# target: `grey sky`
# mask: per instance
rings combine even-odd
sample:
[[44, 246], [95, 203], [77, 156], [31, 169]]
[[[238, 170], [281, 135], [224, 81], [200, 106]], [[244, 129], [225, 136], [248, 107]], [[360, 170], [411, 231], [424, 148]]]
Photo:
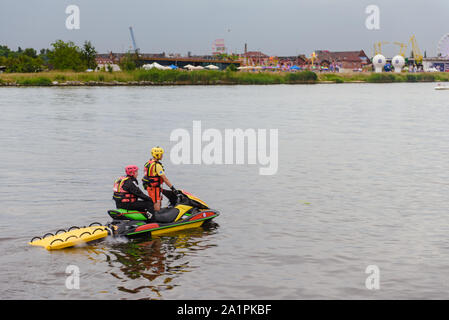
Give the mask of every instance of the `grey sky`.
[[[326, 49], [336, 51], [364, 49], [368, 55], [372, 54], [374, 41], [407, 42], [414, 33], [421, 51], [427, 50], [427, 56], [434, 56], [439, 39], [449, 31], [449, 0], [433, 0], [421, 1], [415, 0], [315, 0], [311, 1], [289, 0], [167, 0], [163, 1], [147, 0], [110, 1], [101, 0], [0, 0], [0, 44], [5, 44], [14, 49], [18, 47], [48, 48], [55, 39], [71, 40], [80, 45], [90, 39], [99, 52], [116, 51], [122, 52], [130, 49], [131, 41], [128, 27], [133, 26], [137, 44], [143, 52], [161, 52], [186, 54], [189, 50], [194, 54], [210, 54], [213, 40], [224, 37], [227, 49], [243, 53], [244, 43], [248, 42], [248, 50], [260, 50], [270, 55], [292, 55], [303, 53], [309, 56], [314, 49]], [[81, 19], [80, 30], [67, 30], [65, 26], [65, 9], [70, 4], [79, 5]], [[365, 26], [366, 15], [365, 8], [372, 3], [380, 7], [380, 30], [368, 30]], [[399, 47], [391, 44], [383, 47], [384, 54], [391, 56], [398, 52]], [[407, 56], [411, 49], [409, 45]]]

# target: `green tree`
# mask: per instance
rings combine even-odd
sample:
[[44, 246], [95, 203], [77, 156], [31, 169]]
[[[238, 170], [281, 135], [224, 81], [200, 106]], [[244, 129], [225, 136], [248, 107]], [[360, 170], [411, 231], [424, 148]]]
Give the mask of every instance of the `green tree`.
[[137, 67], [135, 56], [129, 52], [120, 60], [120, 61], [119, 65], [121, 69], [122, 70], [127, 71], [131, 71], [136, 69]]
[[37, 58], [37, 53], [35, 49], [31, 48], [26, 48], [23, 52], [23, 54], [28, 56], [32, 58]]
[[42, 59], [38, 58], [36, 51], [32, 48], [28, 48], [23, 50], [19, 47], [17, 52], [12, 51], [6, 46], [0, 46], [0, 65], [6, 66], [6, 72], [22, 72], [26, 73], [31, 72], [37, 72], [43, 70], [43, 63]]
[[21, 54], [20, 56], [7, 58], [5, 63], [6, 67], [6, 72], [20, 72], [25, 73], [38, 72], [42, 70], [43, 62], [40, 58], [33, 58], [25, 54]]
[[43, 49], [45, 48], [41, 49], [39, 54], [38, 57], [42, 59], [43, 63], [46, 65], [48, 65], [49, 61], [49, 55], [48, 57], [50, 50], [48, 49]]
[[1, 45], [0, 48], [0, 56], [4, 57], [8, 57], [11, 52], [11, 51], [7, 46]]
[[94, 47], [91, 43], [90, 41], [85, 41], [83, 47], [81, 51], [82, 59], [86, 66], [90, 69], [91, 69], [95, 70], [97, 66], [96, 59], [95, 61], [97, 53]]
[[7, 62], [8, 59], [5, 57], [1, 55], [0, 56], [0, 66], [5, 66]]
[[87, 66], [85, 62], [82, 57], [82, 53], [79, 47], [75, 45], [72, 41], [66, 42], [61, 40], [57, 40], [56, 42], [51, 44], [53, 48], [48, 54], [49, 59], [49, 63], [53, 66], [54, 69], [63, 70], [67, 70], [82, 71], [86, 70]]
[[232, 71], [230, 72], [236, 71], [238, 70], [236, 66], [235, 65], [231, 63], [226, 69], [226, 71]]

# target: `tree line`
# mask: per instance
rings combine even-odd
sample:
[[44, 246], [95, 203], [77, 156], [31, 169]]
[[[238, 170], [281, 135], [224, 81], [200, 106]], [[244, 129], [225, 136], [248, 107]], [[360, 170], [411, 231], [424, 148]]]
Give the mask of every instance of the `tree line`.
[[19, 46], [16, 52], [4, 45], [0, 45], [0, 66], [5, 67], [5, 72], [20, 72], [22, 73], [37, 72], [48, 70], [63, 70], [84, 71], [88, 69], [94, 70], [97, 66], [95, 59], [97, 53], [90, 41], [85, 41], [81, 48], [71, 41], [65, 42], [60, 39], [51, 44], [51, 49], [41, 49], [39, 53], [34, 49], [30, 48], [23, 49]]

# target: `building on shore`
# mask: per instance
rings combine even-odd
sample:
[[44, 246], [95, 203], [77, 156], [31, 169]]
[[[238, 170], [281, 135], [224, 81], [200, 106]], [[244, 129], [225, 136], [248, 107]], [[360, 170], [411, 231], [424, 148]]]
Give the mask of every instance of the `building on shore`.
[[139, 56], [140, 64], [148, 64], [157, 63], [163, 66], [169, 66], [173, 65], [179, 68], [183, 68], [189, 65], [194, 66], [198, 66], [205, 67], [211, 65], [217, 66], [220, 70], [224, 70], [232, 64], [237, 68], [241, 66], [241, 61], [228, 60], [218, 59], [217, 57], [209, 56], [201, 56], [179, 57], [159, 57], [151, 56], [147, 57], [143, 56]]
[[[183, 57], [179, 54], [172, 54], [166, 55], [165, 52], [159, 53], [139, 53], [137, 61], [139, 66], [146, 64], [157, 63], [163, 66], [169, 66], [173, 65], [177, 67], [182, 68], [188, 65], [205, 67], [206, 66], [212, 64], [218, 67], [222, 70], [226, 69], [231, 63], [238, 67], [242, 65], [276, 67], [282, 70], [297, 66], [303, 69], [307, 69], [336, 72], [350, 72], [367, 70], [371, 68], [371, 61], [363, 50], [357, 51], [345, 51], [335, 52], [324, 50], [317, 50], [313, 59], [307, 57], [303, 54], [292, 56], [270, 56], [260, 51], [248, 51], [245, 45], [245, 52], [237, 55], [239, 58], [217, 55], [192, 55], [189, 51], [188, 55]], [[106, 54], [98, 54], [96, 61], [100, 68], [104, 67], [106, 69], [112, 66], [114, 71], [119, 70], [118, 64], [126, 55], [126, 53], [115, 53], [111, 52]]]
[[245, 65], [255, 66], [268, 65], [270, 57], [260, 51], [249, 51], [239, 55]]
[[277, 66], [281, 68], [287, 68], [295, 65], [298, 66], [303, 66], [307, 64], [308, 60], [305, 55], [301, 54], [296, 56], [270, 56], [260, 51], [249, 51], [239, 55], [241, 60], [244, 65], [253, 66]]
[[105, 64], [110, 63], [117, 64], [119, 63], [121, 58], [126, 55], [123, 53], [114, 53], [111, 51], [112, 52], [101, 54], [97, 54], [96, 56], [96, 60], [97, 64]]
[[301, 55], [293, 56], [280, 56], [278, 57], [279, 65], [281, 68], [288, 68], [294, 66], [299, 66], [303, 67], [309, 63], [309, 59], [303, 54], [299, 54]]
[[422, 61], [424, 71], [434, 71], [445, 72], [449, 72], [449, 59], [445, 58], [438, 57], [434, 58], [423, 58], [423, 63]]
[[[173, 65], [177, 67], [182, 68], [188, 65], [205, 67], [212, 64], [222, 70], [226, 69], [229, 65], [233, 64], [238, 68], [241, 64], [241, 60], [235, 61], [219, 59], [217, 56], [211, 55], [200, 55], [194, 56], [189, 53], [187, 57], [183, 57], [179, 54], [170, 54], [167, 56], [164, 52], [160, 53], [139, 53], [137, 60], [138, 67], [146, 64], [150, 64], [155, 62], [163, 66], [168, 66]], [[128, 53], [115, 53], [111, 52], [106, 54], [97, 54], [96, 61], [100, 68], [105, 67], [107, 71], [108, 65], [113, 67], [113, 71], [118, 71], [120, 62]]]
[[372, 64], [370, 60], [363, 50], [357, 51], [351, 51], [333, 52], [325, 50], [315, 50], [316, 58], [314, 62], [322, 69], [339, 72], [348, 72], [361, 71], [365, 69]]
[[120, 68], [118, 64], [120, 60], [113, 57], [112, 58], [109, 54], [107, 55], [97, 55], [96, 59], [95, 60], [97, 64], [97, 67], [95, 71], [99, 71], [103, 70], [104, 71], [108, 71], [109, 68], [112, 68], [112, 71], [120, 71]]

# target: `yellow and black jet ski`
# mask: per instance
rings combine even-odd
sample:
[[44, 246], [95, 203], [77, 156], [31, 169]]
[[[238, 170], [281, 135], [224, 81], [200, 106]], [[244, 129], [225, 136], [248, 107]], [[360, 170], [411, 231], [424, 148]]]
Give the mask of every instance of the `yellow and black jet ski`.
[[217, 210], [210, 209], [206, 203], [197, 197], [183, 190], [179, 190], [176, 206], [164, 208], [150, 217], [149, 219], [147, 213], [136, 211], [130, 211], [122, 209], [113, 210], [109, 210], [108, 213], [114, 220], [106, 225], [111, 229], [114, 236], [125, 236], [130, 238], [144, 235], [147, 236], [154, 236], [191, 228], [199, 227], [209, 222], [220, 214]]
[[136, 211], [130, 211], [122, 209], [113, 210], [109, 210], [108, 213], [113, 220], [105, 225], [95, 222], [86, 227], [71, 227], [66, 230], [61, 229], [53, 233], [48, 233], [40, 237], [36, 237], [32, 238], [29, 244], [35, 246], [41, 246], [49, 250], [56, 250], [75, 246], [104, 238], [108, 236], [121, 237], [123, 236], [131, 238], [139, 236], [156, 236], [181, 230], [198, 227], [210, 222], [214, 218], [218, 216], [219, 212], [209, 208], [205, 202], [191, 194], [180, 189], [177, 198], [177, 202], [175, 206], [162, 209], [150, 217], [148, 213]]

